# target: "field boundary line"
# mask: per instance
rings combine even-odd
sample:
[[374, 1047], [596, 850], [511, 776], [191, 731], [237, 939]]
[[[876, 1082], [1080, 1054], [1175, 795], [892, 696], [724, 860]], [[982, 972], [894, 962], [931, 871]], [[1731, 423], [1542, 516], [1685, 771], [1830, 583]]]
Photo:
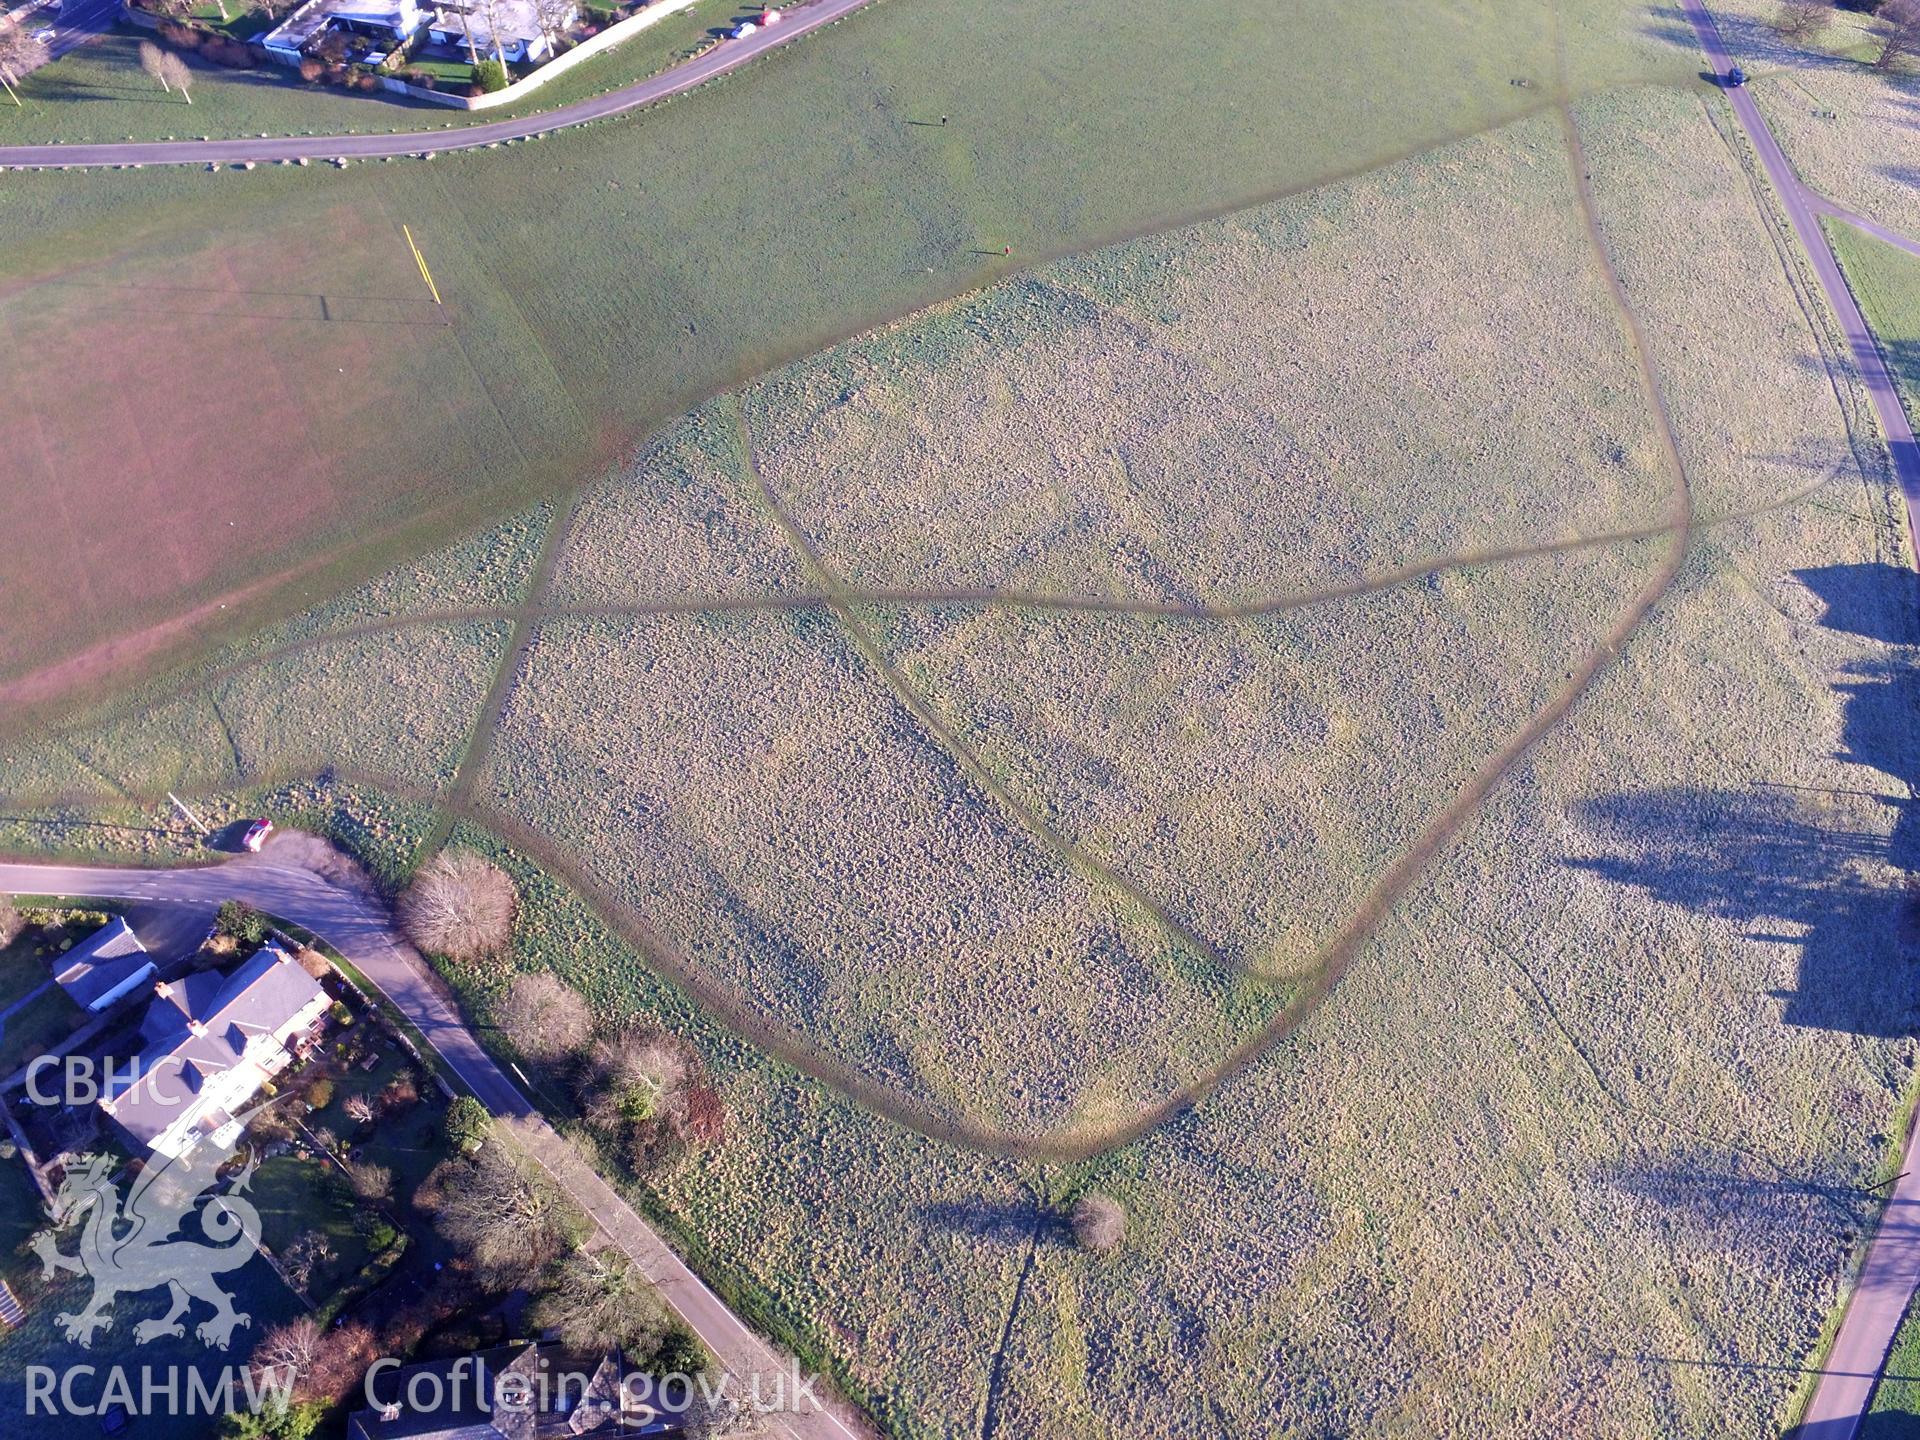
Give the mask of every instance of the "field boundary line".
[[[838, 598], [845, 603], [876, 608], [982, 608], [1124, 616], [1196, 623], [1236, 621], [1294, 612], [1377, 593], [1434, 575], [1661, 538], [1674, 530], [1675, 522], [1667, 521], [1635, 529], [1499, 550], [1445, 556], [1328, 589], [1294, 593], [1259, 601], [1193, 608], [1170, 603], [988, 590], [915, 591], [899, 590], [844, 591]], [[332, 643], [409, 630], [526, 619], [543, 622], [599, 619], [692, 616], [827, 609], [835, 600], [821, 592], [727, 598], [708, 596], [585, 603], [510, 604], [424, 611], [367, 620], [308, 634], [189, 675], [166, 688], [132, 696], [145, 708], [183, 698], [238, 673]], [[1752, 519], [1812, 501], [1845, 467], [1834, 463], [1814, 482], [1774, 500], [1693, 520], [1695, 532]], [[87, 731], [100, 721], [97, 715], [47, 730], [55, 738]], [[1853, 517], [1872, 524], [1870, 515]]]
[[800, 561], [827, 593], [827, 608], [836, 616], [847, 639], [903, 706], [955, 763], [1009, 813], [1012, 819], [1059, 858], [1097, 886], [1116, 893], [1177, 948], [1185, 948], [1227, 975], [1250, 973], [1222, 956], [1211, 943], [1189, 929], [1125, 876], [1084, 851], [1019, 798], [886, 657], [878, 643], [839, 590], [840, 581], [777, 498], [757, 465], [743, 402], [736, 395], [733, 406], [741, 478], [759, 495], [771, 518], [788, 539]]
[[[501, 647], [500, 658], [487, 690], [475, 712], [472, 728], [444, 795], [446, 802], [459, 803], [469, 796], [490, 753], [497, 728], [518, 681], [539, 624], [532, 609], [514, 617]], [[567, 503], [550, 505], [547, 529], [526, 583], [525, 594], [534, 601], [544, 594], [567, 542], [583, 491], [577, 492]], [[443, 848], [454, 826], [453, 812], [437, 804], [433, 821], [414, 852], [415, 867]]]
[[[1206, 224], [1363, 177], [1544, 114], [1556, 101], [1541, 96], [1479, 123], [1444, 129], [1410, 143], [1391, 147], [1303, 180], [1274, 184], [1211, 203], [1170, 209], [1137, 221], [1082, 235], [1067, 243], [1044, 246], [1007, 264], [974, 263], [959, 277], [949, 277], [894, 304], [822, 324], [761, 356], [756, 369], [739, 366], [709, 386], [705, 381], [674, 399], [689, 409], [707, 404], [760, 375], [1054, 262], [1155, 235]], [[14, 734], [26, 719], [54, 717], [73, 709], [71, 680], [43, 686], [46, 677], [59, 675], [70, 662], [110, 645], [112, 634], [36, 664], [22, 662], [0, 678], [0, 698], [21, 689], [27, 697], [0, 710], [0, 734]], [[514, 504], [566, 496], [581, 487], [577, 479], [554, 479], [555, 464], [536, 465], [546, 481], [505, 485], [503, 498]], [[478, 517], [468, 498], [426, 508], [402, 522], [408, 535], [431, 531], [440, 537], [452, 533], [445, 516]], [[179, 638], [160, 643], [161, 654], [206, 656], [222, 636], [233, 632], [231, 619], [211, 637], [194, 633], [210, 627], [210, 617], [188, 611], [198, 618]], [[0, 299], [71, 272], [78, 263], [64, 256], [57, 264], [38, 251], [35, 274], [0, 281]], [[394, 154], [411, 155], [426, 149], [458, 148], [444, 131], [389, 138], [412, 143]], [[55, 145], [39, 164], [60, 168], [89, 168], [78, 145]], [[250, 140], [181, 143], [200, 151], [182, 163], [204, 164], [212, 147], [254, 145]], [[417, 548], [410, 542], [393, 563], [416, 557], [433, 542]], [[236, 592], [250, 595], [268, 586], [263, 577]], [[135, 663], [146, 678], [162, 667], [148, 660]], [[362, 554], [366, 546], [344, 547], [342, 555]], [[563, 120], [538, 132], [584, 122]], [[0, 172], [9, 164], [0, 146]], [[469, 147], [486, 141], [467, 139]]]

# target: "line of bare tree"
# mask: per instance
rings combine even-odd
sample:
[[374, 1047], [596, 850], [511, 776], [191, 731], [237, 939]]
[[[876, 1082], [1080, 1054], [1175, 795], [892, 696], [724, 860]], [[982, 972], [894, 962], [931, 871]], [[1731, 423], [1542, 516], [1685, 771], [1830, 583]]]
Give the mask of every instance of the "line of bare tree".
[[[1872, 62], [1877, 69], [1891, 69], [1904, 58], [1920, 55], [1920, 0], [1882, 0], [1877, 6], [1857, 5], [1851, 8], [1872, 10], [1871, 31], [1881, 47]], [[1833, 0], [1783, 0], [1774, 27], [1784, 39], [1796, 45], [1809, 46], [1825, 33], [1835, 18], [1836, 6]]]
[[177, 90], [188, 103], [193, 103], [190, 91], [194, 79], [192, 70], [179, 54], [143, 40], [139, 47], [139, 62], [143, 70], [170, 94]]

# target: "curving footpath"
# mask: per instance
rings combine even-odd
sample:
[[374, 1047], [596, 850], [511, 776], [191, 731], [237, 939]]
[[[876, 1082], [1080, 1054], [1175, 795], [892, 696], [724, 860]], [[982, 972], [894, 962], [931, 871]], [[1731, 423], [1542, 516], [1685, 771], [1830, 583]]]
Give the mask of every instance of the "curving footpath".
[[781, 22], [740, 40], [728, 39], [701, 55], [650, 78], [618, 90], [546, 112], [459, 128], [384, 135], [311, 136], [231, 140], [64, 144], [0, 147], [0, 167], [39, 169], [84, 166], [183, 165], [262, 163], [305, 160], [374, 159], [479, 148], [505, 141], [531, 138], [639, 109], [694, 88], [867, 5], [872, 0], [813, 0], [802, 8], [786, 12]]
[[[483, 1048], [434, 980], [422, 956], [391, 930], [384, 901], [300, 867], [275, 863], [270, 845], [266, 853], [206, 867], [150, 870], [114, 867], [0, 863], [0, 894], [34, 894], [212, 906], [235, 898], [318, 935], [347, 958], [424, 1037], [443, 1060], [616, 1245], [627, 1254], [731, 1376], [769, 1376], [760, 1394], [771, 1399], [779, 1376], [793, 1377], [793, 1363], [747, 1326], [545, 1120]], [[798, 1440], [869, 1440], [875, 1433], [858, 1412], [831, 1395], [821, 1383], [821, 1405], [769, 1417], [776, 1431]]]
[[[1802, 1422], [1794, 1433], [1798, 1440], [1851, 1440], [1858, 1434], [1897, 1331], [1920, 1279], [1920, 1159], [1910, 1130], [1902, 1166]], [[1824, 214], [1848, 221], [1911, 253], [1920, 253], [1920, 247], [1815, 195], [1801, 182], [1745, 87], [1727, 87], [1725, 93], [1755, 149], [1801, 243], [1812, 262], [1829, 305], [1842, 328], [1888, 444], [1903, 498], [1910, 544], [1917, 558], [1916, 511], [1920, 511], [1920, 451], [1888, 367], [1845, 281], [1816, 217]], [[1725, 76], [1733, 66], [1714, 20], [1700, 0], [1681, 0], [1715, 75]]]

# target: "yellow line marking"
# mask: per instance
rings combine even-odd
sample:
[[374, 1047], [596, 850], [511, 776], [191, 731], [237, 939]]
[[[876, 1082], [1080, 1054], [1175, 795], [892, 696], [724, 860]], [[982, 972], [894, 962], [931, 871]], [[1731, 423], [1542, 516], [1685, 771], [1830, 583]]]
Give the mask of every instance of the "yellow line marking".
[[407, 225], [403, 224], [403, 234], [416, 261], [423, 279], [437, 305], [443, 304], [442, 299], [425, 260]]

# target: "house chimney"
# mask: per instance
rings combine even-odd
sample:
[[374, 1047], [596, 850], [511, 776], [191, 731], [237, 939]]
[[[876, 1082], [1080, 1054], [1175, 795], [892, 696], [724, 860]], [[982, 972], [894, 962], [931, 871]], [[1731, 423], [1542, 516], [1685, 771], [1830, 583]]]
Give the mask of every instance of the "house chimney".
[[383, 1422], [390, 1423], [397, 1420], [402, 1412], [399, 1404], [390, 1402], [380, 1407], [380, 1417]]
[[171, 984], [163, 979], [155, 984], [155, 994], [162, 999], [170, 999], [173, 992]]
[[187, 1027], [194, 1036], [204, 1038], [208, 1033], [205, 1024], [197, 1019], [188, 1019]]

